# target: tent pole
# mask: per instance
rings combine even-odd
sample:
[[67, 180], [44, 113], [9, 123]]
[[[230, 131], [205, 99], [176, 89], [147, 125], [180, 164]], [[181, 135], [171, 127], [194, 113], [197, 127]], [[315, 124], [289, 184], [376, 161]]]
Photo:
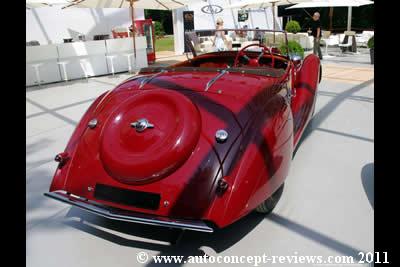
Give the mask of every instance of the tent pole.
[[275, 46], [275, 2], [272, 2], [272, 6], [273, 18], [273, 31], [274, 29], [273, 38], [273, 42]]
[[135, 67], [136, 65], [136, 45], [135, 36], [136, 30], [134, 14], [134, 1], [136, 0], [129, 0], [130, 4], [130, 8], [132, 24], [132, 31], [133, 41], [134, 53]]

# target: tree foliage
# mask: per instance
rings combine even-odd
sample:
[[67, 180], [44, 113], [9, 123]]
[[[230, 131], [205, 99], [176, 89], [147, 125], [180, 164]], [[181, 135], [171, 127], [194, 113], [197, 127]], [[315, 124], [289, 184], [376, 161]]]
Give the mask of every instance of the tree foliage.
[[158, 37], [163, 37], [165, 34], [164, 28], [162, 24], [160, 23], [162, 22], [156, 21], [154, 22], [155, 34]]
[[152, 19], [153, 21], [157, 21], [161, 23], [163, 27], [165, 34], [173, 34], [173, 33], [172, 12], [167, 10], [144, 10], [146, 20], [147, 19]]

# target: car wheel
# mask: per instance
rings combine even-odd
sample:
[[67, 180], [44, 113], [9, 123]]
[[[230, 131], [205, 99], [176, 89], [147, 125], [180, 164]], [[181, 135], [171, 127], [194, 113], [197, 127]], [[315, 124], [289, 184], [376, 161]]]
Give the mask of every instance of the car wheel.
[[256, 211], [260, 213], [267, 214], [271, 213], [277, 204], [282, 194], [284, 186], [284, 184], [282, 184], [271, 196], [259, 205], [256, 209]]
[[321, 82], [322, 78], [322, 68], [320, 65], [319, 71], [320, 69], [319, 74], [319, 84]]

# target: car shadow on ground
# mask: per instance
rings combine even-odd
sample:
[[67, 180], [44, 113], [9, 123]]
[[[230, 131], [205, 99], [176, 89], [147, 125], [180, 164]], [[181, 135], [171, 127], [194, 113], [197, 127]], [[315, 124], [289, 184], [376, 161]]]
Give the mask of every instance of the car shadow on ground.
[[362, 168], [361, 173], [362, 184], [367, 197], [372, 208], [374, 209], [374, 163], [370, 163], [368, 164], [367, 164]]
[[[311, 134], [315, 130], [320, 129], [319, 127], [326, 118], [328, 118], [331, 113], [344, 101], [350, 98], [354, 98], [353, 94], [369, 86], [374, 84], [374, 78], [365, 82], [356, 85], [342, 92], [333, 95], [332, 99], [319, 110], [313, 117], [305, 127], [304, 131], [300, 139], [296, 148], [293, 153], [293, 158], [294, 158], [298, 150], [301, 145]], [[373, 141], [367, 138], [357, 137], [360, 139], [368, 141]], [[342, 135], [346, 135], [345, 133], [341, 133]], [[350, 134], [346, 136], [351, 136]]]
[[[123, 246], [133, 247], [141, 249], [159, 251], [161, 255], [199, 256], [206, 255], [201, 247], [208, 247], [217, 253], [224, 251], [242, 239], [256, 227], [260, 223], [265, 219], [265, 215], [254, 212], [225, 228], [221, 229], [217, 229], [212, 233], [206, 233], [191, 231], [187, 231], [181, 236], [182, 231], [180, 230], [148, 225], [136, 224], [108, 219], [82, 211], [77, 208], [72, 207], [66, 215], [65, 224], [103, 239], [117, 244]], [[175, 241], [179, 238], [179, 242]]]
[[[305, 238], [318, 243], [343, 255], [353, 256], [354, 258], [358, 258], [358, 254], [361, 250], [322, 233], [277, 214], [273, 213], [266, 216], [255, 212], [253, 212], [231, 225], [225, 228], [215, 230], [213, 234], [190, 231], [185, 231], [178, 242], [175, 242], [181, 231], [160, 227], [111, 220], [88, 213], [72, 207], [67, 214], [63, 223], [66, 225], [108, 241], [123, 246], [138, 248], [140, 249], [158, 251], [158, 256], [183, 256], [183, 260], [187, 260], [189, 256], [214, 256], [228, 249], [244, 238], [248, 234], [264, 220], [267, 220], [304, 237]], [[153, 260], [147, 263], [146, 267], [159, 266]], [[181, 266], [182, 264], [175, 264], [171, 266]]]

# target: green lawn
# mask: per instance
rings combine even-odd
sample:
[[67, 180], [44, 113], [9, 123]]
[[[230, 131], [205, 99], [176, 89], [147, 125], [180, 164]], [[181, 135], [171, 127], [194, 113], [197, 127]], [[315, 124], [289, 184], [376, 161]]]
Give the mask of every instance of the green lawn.
[[155, 41], [155, 50], [158, 51], [174, 51], [174, 40], [173, 36], [168, 36], [163, 38], [157, 39]]

